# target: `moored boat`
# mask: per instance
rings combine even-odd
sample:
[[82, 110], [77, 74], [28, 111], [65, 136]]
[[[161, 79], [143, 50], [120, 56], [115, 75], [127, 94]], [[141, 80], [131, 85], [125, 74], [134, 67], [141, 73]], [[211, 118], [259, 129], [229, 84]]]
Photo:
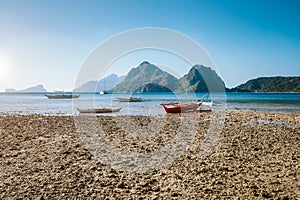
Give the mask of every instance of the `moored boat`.
[[118, 99], [117, 97], [118, 101], [123, 102], [141, 102], [144, 100], [141, 98], [137, 97], [123, 98], [118, 97]]
[[118, 112], [122, 109], [120, 108], [97, 108], [87, 109], [83, 109], [77, 108], [77, 110], [81, 113], [109, 113]]
[[109, 93], [105, 90], [103, 90], [98, 93], [102, 95], [104, 94], [108, 94]]
[[70, 94], [46, 94], [45, 96], [49, 98], [50, 99], [68, 99], [79, 98], [80, 95]]
[[201, 100], [200, 102], [194, 103], [181, 103], [175, 102], [169, 103], [165, 103], [159, 104], [164, 108], [167, 113], [179, 113], [192, 111], [196, 111], [202, 104]]

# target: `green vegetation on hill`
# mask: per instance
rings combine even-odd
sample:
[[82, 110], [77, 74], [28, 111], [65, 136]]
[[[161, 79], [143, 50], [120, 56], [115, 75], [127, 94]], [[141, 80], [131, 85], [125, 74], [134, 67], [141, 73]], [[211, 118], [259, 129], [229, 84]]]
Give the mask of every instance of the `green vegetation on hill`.
[[146, 84], [140, 87], [136, 90], [134, 91], [137, 92], [173, 92], [170, 89], [164, 86], [160, 85], [156, 83], [149, 83], [147, 84]]
[[300, 77], [283, 77], [279, 76], [277, 77], [263, 77], [255, 79], [250, 80], [243, 84], [231, 89], [231, 91], [242, 92], [300, 92]]

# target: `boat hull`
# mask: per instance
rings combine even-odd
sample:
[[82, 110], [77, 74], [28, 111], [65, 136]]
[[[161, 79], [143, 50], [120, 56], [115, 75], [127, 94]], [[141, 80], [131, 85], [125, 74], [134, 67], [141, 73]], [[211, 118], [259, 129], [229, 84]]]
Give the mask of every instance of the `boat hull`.
[[70, 95], [63, 94], [59, 95], [44, 95], [50, 99], [70, 99], [79, 98], [80, 95]]
[[128, 98], [118, 98], [117, 97], [118, 101], [123, 102], [141, 102], [144, 100], [142, 98], [132, 97]]
[[200, 102], [196, 103], [173, 103], [161, 104], [167, 113], [179, 113], [186, 112], [195, 111], [200, 107], [202, 103]]
[[77, 108], [77, 110], [81, 113], [111, 113], [118, 112], [122, 109], [120, 108], [103, 108], [87, 109], [81, 109]]

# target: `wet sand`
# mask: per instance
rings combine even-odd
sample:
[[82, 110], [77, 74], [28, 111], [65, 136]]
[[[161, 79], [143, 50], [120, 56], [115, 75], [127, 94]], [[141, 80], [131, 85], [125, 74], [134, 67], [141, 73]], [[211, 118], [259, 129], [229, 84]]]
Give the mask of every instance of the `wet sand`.
[[[75, 126], [73, 116], [12, 115], [0, 117], [0, 199], [17, 199], [40, 198], [63, 199], [69, 198], [126, 199], [231, 199], [299, 199], [300, 177], [300, 115], [256, 112], [248, 112], [226, 111], [226, 116], [222, 130], [212, 149], [204, 156], [199, 153], [203, 148], [202, 144], [212, 118], [212, 113], [201, 113], [196, 117], [199, 122], [192, 144], [174, 162], [159, 169], [154, 169], [143, 173], [124, 171], [112, 168], [102, 161], [85, 146]], [[158, 118], [136, 116], [118, 117], [101, 116], [97, 118], [106, 137], [123, 150], [141, 154], [158, 151], [171, 141], [176, 135], [176, 130], [180, 129], [181, 118], [177, 115], [171, 115], [166, 118], [163, 126], [159, 128], [159, 134], [149, 137], [127, 134], [116, 122], [129, 119], [141, 128], [149, 126], [149, 122], [162, 121]], [[127, 131], [136, 131], [134, 127], [127, 127]], [[193, 115], [180, 117], [189, 117], [196, 119]]]

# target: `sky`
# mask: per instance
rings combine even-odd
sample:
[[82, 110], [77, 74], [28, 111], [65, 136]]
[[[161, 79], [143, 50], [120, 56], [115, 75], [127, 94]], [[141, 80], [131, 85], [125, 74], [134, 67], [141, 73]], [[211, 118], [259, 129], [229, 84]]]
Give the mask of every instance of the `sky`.
[[[229, 88], [234, 87], [251, 79], [262, 76], [300, 76], [300, 1], [295, 0], [194, 0], [66, 0], [0, 0], [0, 92], [7, 88], [22, 89], [42, 83], [48, 91], [59, 90], [72, 90], [82, 65], [92, 51], [104, 41], [119, 33], [133, 29], [147, 27], [157, 27], [169, 29], [179, 32], [191, 38], [204, 48], [217, 67], [217, 71]], [[175, 74], [185, 74], [189, 68], [184, 61], [164, 54], [145, 52], [140, 51], [118, 60], [109, 71], [122, 75], [145, 60], [171, 68]]]

